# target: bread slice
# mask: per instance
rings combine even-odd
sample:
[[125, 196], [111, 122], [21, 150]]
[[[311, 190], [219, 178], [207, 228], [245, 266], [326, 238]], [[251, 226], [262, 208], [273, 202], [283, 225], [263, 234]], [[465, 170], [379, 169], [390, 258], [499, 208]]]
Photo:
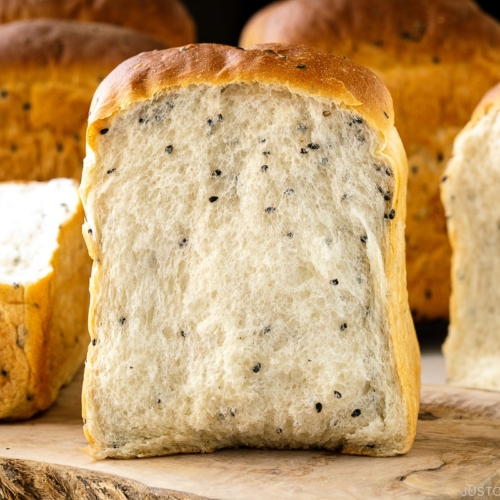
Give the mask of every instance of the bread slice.
[[76, 182], [68, 179], [59, 179], [44, 183], [0, 183], [0, 223], [2, 228], [0, 247], [0, 419], [23, 419], [47, 408], [56, 398], [60, 387], [70, 381], [82, 364], [89, 341], [86, 321], [89, 301], [88, 280], [90, 273], [90, 262], [81, 233], [83, 214]]
[[117, 26], [121, 26], [146, 33], [171, 47], [183, 45], [195, 41], [195, 23], [184, 4], [179, 0], [101, 0], [97, 1], [89, 0], [73, 0], [69, 1], [53, 0], [1, 0], [0, 5], [0, 23], [8, 23], [13, 21], [43, 18], [75, 20], [85, 22], [91, 22], [106, 23]]
[[374, 71], [386, 84], [394, 100], [396, 124], [407, 154], [409, 169], [406, 241], [408, 292], [414, 320], [448, 318], [449, 312], [451, 251], [446, 232], [446, 223], [440, 197], [440, 179], [451, 153], [454, 137], [467, 123], [475, 106], [486, 92], [500, 80], [500, 23], [484, 13], [473, 0], [286, 0], [268, 5], [248, 21], [241, 34], [240, 45], [244, 47], [257, 43], [279, 42], [304, 44], [344, 56]]
[[130, 29], [99, 23], [45, 19], [10, 22], [0, 27], [0, 181], [19, 180], [32, 180], [43, 181], [59, 177], [67, 177], [80, 180], [85, 150], [85, 134], [91, 99], [97, 87], [104, 77], [122, 61], [143, 51], [166, 48], [165, 44], [149, 36]]
[[218, 45], [204, 44], [138, 55], [122, 64], [105, 79], [94, 96], [87, 137], [88, 149], [80, 190], [87, 219], [84, 232], [93, 263], [89, 325], [92, 341], [87, 358], [83, 392], [83, 413], [90, 454], [96, 458], [148, 456], [184, 452], [209, 452], [221, 447], [296, 448], [319, 447], [357, 454], [392, 455], [409, 451], [414, 438], [419, 396], [419, 356], [405, 289], [404, 242], [406, 159], [393, 120], [391, 97], [376, 75], [346, 60], [304, 47], [271, 45], [245, 50]]
[[500, 210], [497, 199], [497, 184], [500, 180], [499, 158], [500, 152], [500, 86], [497, 85], [488, 92], [477, 106], [469, 122], [456, 138], [452, 156], [441, 182], [442, 201], [446, 209], [448, 230], [453, 251], [452, 266], [452, 294], [450, 304], [450, 320], [449, 333], [443, 348], [446, 362], [447, 381], [455, 385], [495, 390], [500, 390], [500, 292], [498, 288], [500, 277], [500, 261], [497, 248], [500, 237]]

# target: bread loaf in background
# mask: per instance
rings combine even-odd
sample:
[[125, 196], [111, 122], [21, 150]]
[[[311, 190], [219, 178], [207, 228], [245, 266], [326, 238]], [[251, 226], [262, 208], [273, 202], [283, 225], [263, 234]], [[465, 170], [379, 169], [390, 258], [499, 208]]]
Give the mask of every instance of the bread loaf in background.
[[88, 284], [91, 263], [81, 235], [83, 216], [77, 182], [69, 179], [57, 179], [46, 183], [0, 183], [0, 221], [2, 229], [0, 239], [0, 419], [23, 419], [47, 408], [56, 398], [60, 387], [70, 381], [81, 366], [89, 343], [87, 325], [89, 295]]
[[160, 40], [169, 47], [184, 45], [195, 41], [195, 23], [182, 1], [178, 0], [67, 0], [0, 0], [0, 23], [37, 18], [47, 18], [98, 22], [121, 26], [144, 32]]
[[370, 71], [346, 60], [304, 46], [266, 45], [246, 50], [219, 45], [201, 44], [138, 55], [121, 64], [102, 82], [93, 99], [87, 136], [87, 152], [80, 190], [86, 215], [84, 233], [93, 264], [89, 326], [91, 339], [84, 376], [83, 415], [89, 452], [94, 458], [148, 456], [186, 452], [209, 452], [222, 447], [294, 448], [323, 448], [380, 457], [409, 451], [415, 435], [419, 396], [419, 352], [407, 301], [404, 254], [404, 231], [407, 166], [405, 154], [395, 127], [391, 98], [382, 82]]
[[453, 251], [451, 276], [452, 288], [449, 334], [444, 345], [447, 381], [455, 385], [493, 390], [500, 390], [500, 287], [500, 260], [498, 250], [500, 239], [500, 210], [497, 191], [500, 184], [500, 86], [497, 85], [487, 93], [478, 105], [468, 123], [455, 139], [453, 154], [447, 166], [441, 185], [442, 198], [446, 211], [449, 236]]
[[85, 148], [85, 133], [91, 99], [98, 85], [111, 70], [124, 60], [143, 51], [165, 48], [163, 43], [142, 33], [124, 28], [101, 23], [41, 19], [13, 22], [0, 26], [0, 181], [23, 179], [42, 181], [57, 177], [68, 177], [80, 180]]
[[396, 126], [404, 144], [409, 161], [408, 210], [406, 236], [407, 270], [410, 306], [416, 319], [447, 318], [449, 313], [451, 251], [446, 233], [446, 225], [439, 190], [439, 181], [451, 151], [454, 137], [468, 121], [474, 108], [486, 91], [500, 80], [500, 24], [485, 14], [470, 0], [290, 0], [274, 3], [257, 13], [246, 25], [241, 35], [240, 45], [245, 46], [265, 42], [302, 43], [344, 56], [373, 70], [387, 85], [394, 100]]

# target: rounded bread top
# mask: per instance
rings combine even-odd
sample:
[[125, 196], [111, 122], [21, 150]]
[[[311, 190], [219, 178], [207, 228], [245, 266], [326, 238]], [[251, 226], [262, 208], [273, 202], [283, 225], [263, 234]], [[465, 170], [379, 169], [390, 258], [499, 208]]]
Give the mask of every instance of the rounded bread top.
[[[500, 27], [495, 20], [483, 12], [473, 0], [355, 0], [284, 0], [270, 4], [259, 11], [245, 24], [239, 41], [242, 46], [271, 42], [302, 43], [340, 54], [357, 52], [360, 44], [371, 45], [375, 49], [380, 49], [399, 63], [414, 64], [431, 56], [437, 59], [445, 57], [450, 61], [464, 60], [468, 57], [479, 59], [490, 58], [499, 59]], [[390, 58], [384, 63], [389, 64]]]
[[392, 98], [382, 81], [371, 71], [346, 59], [312, 48], [296, 45], [273, 44], [257, 45], [245, 50], [220, 44], [194, 44], [178, 48], [142, 53], [123, 62], [104, 79], [95, 93], [90, 112], [87, 139], [91, 146], [99, 128], [106, 128], [103, 122], [115, 113], [137, 102], [153, 98], [157, 94], [170, 90], [198, 84], [225, 86], [231, 84], [259, 84], [284, 88], [296, 94], [312, 97], [330, 99], [338, 104], [353, 107], [376, 128], [387, 136], [394, 122]]
[[165, 48], [162, 42], [147, 35], [133, 30], [101, 23], [86, 23], [78, 21], [72, 21], [45, 19], [18, 21], [0, 26], [0, 66], [3, 72], [11, 70], [22, 71], [35, 68], [74, 67], [96, 67], [112, 69], [126, 59], [141, 52]]
[[127, 27], [144, 32], [162, 41], [168, 46], [173, 47], [195, 42], [195, 23], [183, 3], [177, 0], [74, 0], [69, 1], [53, 0], [0, 0], [0, 23], [7, 23], [18, 20], [38, 18], [49, 18], [109, 23], [114, 25]]

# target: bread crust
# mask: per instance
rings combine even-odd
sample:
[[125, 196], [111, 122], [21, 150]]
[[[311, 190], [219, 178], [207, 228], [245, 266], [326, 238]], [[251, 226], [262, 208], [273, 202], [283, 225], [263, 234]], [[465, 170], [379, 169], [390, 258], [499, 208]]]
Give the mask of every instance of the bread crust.
[[[91, 200], [94, 183], [98, 183], [94, 155], [100, 155], [99, 139], [107, 128], [112, 131], [114, 116], [136, 103], [153, 98], [166, 91], [198, 84], [221, 86], [233, 84], [258, 84], [287, 89], [291, 92], [309, 97], [326, 98], [345, 108], [353, 111], [380, 133], [383, 138], [380, 157], [387, 160], [394, 170], [394, 206], [399, 215], [389, 230], [389, 250], [383, 258], [388, 274], [389, 297], [386, 306], [391, 337], [389, 341], [394, 361], [394, 376], [398, 381], [401, 396], [404, 400], [406, 431], [403, 441], [398, 443], [398, 453], [404, 453], [411, 448], [415, 435], [419, 401], [420, 377], [419, 349], [408, 305], [405, 276], [404, 253], [404, 231], [407, 166], [405, 152], [393, 123], [394, 118], [391, 97], [385, 86], [372, 72], [345, 59], [302, 46], [271, 44], [251, 47], [247, 50], [212, 44], [201, 44], [138, 55], [122, 63], [102, 82], [93, 99], [87, 133], [88, 154], [80, 188], [81, 195], [89, 223], [94, 222], [94, 208]], [[98, 262], [100, 258], [99, 236], [85, 237], [91, 255], [94, 260], [94, 272], [91, 281], [91, 300], [89, 326], [91, 338], [96, 338], [98, 328], [93, 319], [93, 312], [98, 306], [96, 299], [99, 295]], [[97, 459], [121, 451], [104, 449], [94, 438], [88, 427], [84, 427], [85, 434], [91, 446], [86, 450]], [[87, 418], [87, 395], [91, 393], [92, 382], [86, 372], [83, 393], [83, 419]], [[344, 453], [380, 455], [381, 450], [344, 447]], [[156, 450], [140, 449], [141, 456], [155, 455]], [[186, 449], [177, 452], [201, 451]]]
[[68, 1], [46, 0], [1, 0], [0, 5], [0, 23], [9, 23], [14, 21], [38, 18], [49, 18], [107, 23], [118, 26], [122, 26], [146, 33], [164, 42], [168, 46], [173, 47], [195, 42], [195, 23], [183, 3], [177, 0], [129, 0], [117, 2], [112, 0], [101, 0], [97, 1], [87, 0]]
[[94, 92], [101, 80], [120, 62], [140, 52], [166, 47], [163, 43], [147, 35], [128, 29], [101, 23], [41, 19], [15, 22], [0, 26], [0, 65], [2, 72], [0, 87], [0, 181], [21, 179], [42, 181], [57, 177], [70, 177], [80, 180], [85, 147], [85, 134], [89, 106]]
[[294, 0], [273, 3], [254, 15], [242, 30], [240, 41], [242, 46], [268, 42], [301, 43], [343, 55], [375, 72], [386, 84], [394, 99], [396, 125], [408, 155], [409, 168], [407, 238], [407, 269], [410, 306], [416, 319], [448, 318], [449, 312], [451, 250], [446, 233], [446, 224], [439, 192], [439, 181], [451, 153], [454, 136], [467, 123], [474, 108], [485, 92], [500, 79], [500, 25], [485, 13], [471, 0], [423, 0], [408, 2], [397, 0]]

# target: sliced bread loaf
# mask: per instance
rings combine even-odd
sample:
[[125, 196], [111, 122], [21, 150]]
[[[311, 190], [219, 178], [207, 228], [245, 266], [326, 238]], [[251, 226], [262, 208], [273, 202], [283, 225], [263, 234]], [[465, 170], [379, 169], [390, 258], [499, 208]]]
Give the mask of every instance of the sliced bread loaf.
[[59, 179], [44, 183], [0, 183], [0, 297], [0, 419], [16, 419], [27, 418], [49, 406], [56, 398], [60, 387], [70, 381], [81, 366], [88, 346], [87, 317], [89, 296], [88, 289], [88, 277], [90, 273], [90, 262], [81, 233], [83, 214], [76, 182], [68, 179]]
[[260, 11], [246, 24], [241, 36], [240, 45], [275, 42], [304, 44], [344, 56], [374, 71], [386, 84], [394, 100], [396, 125], [408, 156], [409, 169], [406, 243], [409, 302], [415, 319], [447, 318], [449, 313], [451, 251], [446, 232], [446, 223], [440, 197], [439, 182], [451, 152], [454, 137], [468, 121], [474, 108], [486, 91], [500, 80], [500, 23], [484, 13], [473, 0], [286, 0], [273, 3]]
[[498, 246], [500, 242], [500, 207], [497, 200], [497, 184], [500, 180], [500, 84], [486, 94], [476, 108], [469, 122], [456, 138], [452, 157], [443, 176], [441, 186], [442, 200], [446, 209], [448, 230], [453, 251], [451, 279], [452, 287], [449, 334], [444, 345], [447, 378], [450, 384], [494, 390], [500, 390], [500, 291], [498, 284], [500, 277], [500, 259], [498, 255]]
[[88, 147], [80, 190], [86, 214], [84, 233], [93, 264], [89, 326], [92, 340], [87, 359], [83, 392], [83, 414], [89, 453], [96, 458], [148, 456], [184, 452], [208, 452], [223, 447], [309, 448], [320, 447], [351, 453], [382, 456], [408, 452], [414, 439], [419, 399], [419, 352], [408, 306], [405, 282], [404, 243], [406, 156], [393, 122], [392, 99], [375, 74], [346, 60], [306, 47], [271, 45], [244, 50], [209, 43], [139, 55], [123, 63], [105, 79], [94, 96], [87, 135]]

